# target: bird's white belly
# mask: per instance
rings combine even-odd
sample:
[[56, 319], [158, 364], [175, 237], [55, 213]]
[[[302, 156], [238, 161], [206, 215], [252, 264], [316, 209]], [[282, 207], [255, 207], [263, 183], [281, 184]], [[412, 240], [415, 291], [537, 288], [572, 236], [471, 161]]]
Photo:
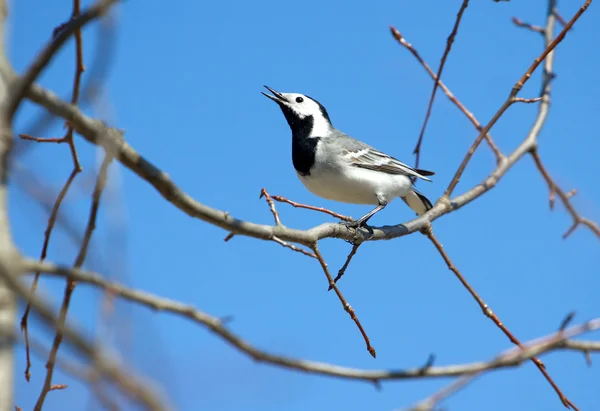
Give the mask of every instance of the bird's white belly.
[[377, 205], [382, 200], [389, 202], [395, 198], [405, 196], [411, 188], [411, 183], [408, 177], [401, 175], [392, 175], [370, 170], [352, 167], [342, 167], [336, 170], [329, 167], [312, 169], [310, 176], [298, 175], [300, 179], [307, 189], [317, 196], [336, 201], [355, 204], [368, 204]]

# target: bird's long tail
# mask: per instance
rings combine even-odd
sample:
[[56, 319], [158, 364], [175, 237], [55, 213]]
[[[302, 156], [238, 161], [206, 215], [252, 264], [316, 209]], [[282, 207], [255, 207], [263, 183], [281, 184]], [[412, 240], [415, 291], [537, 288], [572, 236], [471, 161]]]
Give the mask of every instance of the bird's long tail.
[[419, 192], [413, 188], [405, 197], [401, 197], [404, 202], [414, 211], [419, 215], [423, 214], [427, 211], [433, 207], [429, 199]]

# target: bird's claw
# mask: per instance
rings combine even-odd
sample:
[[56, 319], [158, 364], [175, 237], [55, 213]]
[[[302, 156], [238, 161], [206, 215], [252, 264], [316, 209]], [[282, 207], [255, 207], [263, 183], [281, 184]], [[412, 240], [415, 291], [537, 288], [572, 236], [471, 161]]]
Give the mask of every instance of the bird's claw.
[[[374, 232], [371, 226], [365, 223], [367, 222], [362, 222], [362, 223], [357, 220], [352, 220], [354, 221], [345, 221], [341, 223], [346, 226], [347, 229], [353, 229], [357, 231], [360, 227], [366, 229], [369, 234], [365, 239], [367, 241], [373, 238], [374, 234]], [[354, 244], [354, 241], [348, 241], [349, 243]]]

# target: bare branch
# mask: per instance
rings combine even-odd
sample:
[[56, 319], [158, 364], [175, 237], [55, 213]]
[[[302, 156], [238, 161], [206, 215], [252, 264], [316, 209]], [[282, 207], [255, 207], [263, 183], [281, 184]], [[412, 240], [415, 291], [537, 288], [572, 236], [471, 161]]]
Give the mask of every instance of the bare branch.
[[340, 301], [344, 309], [355, 323], [362, 335], [366, 345], [367, 350], [373, 358], [376, 358], [376, 349], [371, 345], [370, 340], [364, 329], [353, 308], [348, 303], [343, 296], [341, 292], [336, 285], [329, 271], [328, 266], [319, 250], [316, 242], [312, 248], [327, 278], [329, 285], [329, 289], [333, 289]]
[[554, 49], [564, 38], [569, 29], [588, 8], [592, 0], [586, 0], [574, 16], [558, 35], [544, 50], [534, 61], [523, 76], [513, 87], [509, 96], [490, 121], [483, 129], [467, 153], [444, 194], [444, 197], [448, 198], [451, 195], [471, 158], [481, 142], [485, 134], [494, 126], [497, 121], [514, 102], [517, 95], [539, 65]]
[[[532, 341], [524, 345], [522, 349], [516, 348], [508, 351], [497, 356], [487, 363], [494, 369], [510, 358], [521, 363], [526, 360], [537, 356], [555, 348], [563, 348], [571, 342], [567, 339], [579, 334], [599, 329], [600, 327], [600, 319], [595, 319], [588, 322], [573, 327], [564, 331], [560, 331], [542, 338]], [[478, 377], [482, 375], [482, 371], [475, 371], [461, 377], [437, 392], [433, 395], [413, 406], [409, 410], [432, 410], [443, 400], [464, 387]], [[570, 401], [566, 406], [578, 410]], [[595, 346], [595, 342], [591, 342], [591, 346]]]
[[[53, 373], [57, 355], [63, 336], [61, 330], [64, 326], [71, 298], [76, 285], [75, 281], [67, 280], [65, 287], [63, 300], [58, 321], [59, 326], [56, 332], [53, 343], [46, 366], [46, 374], [43, 387], [33, 411], [41, 411], [47, 394], [51, 390]], [[100, 201], [101, 196], [106, 184], [109, 167], [112, 161], [112, 157], [106, 153], [103, 162], [100, 168], [95, 187], [92, 196], [92, 202], [83, 240], [78, 254], [74, 263], [74, 268], [80, 268], [84, 263], [88, 250], [93, 232], [95, 228]]]
[[284, 247], [289, 248], [294, 251], [298, 252], [313, 258], [317, 258], [315, 254], [305, 250], [292, 244], [286, 242], [276, 237], [273, 237], [272, 240], [277, 243], [283, 246]]
[[350, 217], [342, 215], [322, 207], [317, 207], [298, 203], [281, 196], [272, 196], [273, 199], [279, 202], [283, 202], [291, 205], [296, 208], [302, 208], [315, 211], [321, 212], [327, 214], [345, 221], [350, 221], [354, 220]]
[[[44, 236], [44, 242], [42, 248], [40, 259], [42, 262], [47, 256], [47, 252], [51, 236], [58, 214], [60, 207], [77, 173], [78, 172], [74, 169], [67, 180], [59, 193], [55, 202], [51, 210]], [[20, 323], [20, 327], [24, 334], [25, 340], [26, 362], [25, 377], [28, 382], [30, 379], [30, 370], [31, 366], [29, 344], [28, 319], [29, 313], [31, 308], [30, 304], [27, 304]], [[33, 296], [36, 290], [39, 278], [39, 273], [36, 274], [32, 283], [30, 292]]]
[[554, 181], [542, 163], [537, 149], [531, 150], [531, 155], [537, 167], [548, 186], [550, 193], [550, 208], [553, 209], [555, 194], [557, 194], [574, 221], [568, 231], [563, 236], [563, 238], [567, 238], [580, 224], [587, 226], [594, 234], [600, 238], [600, 228], [597, 223], [581, 216], [574, 207], [570, 200], [570, 199], [576, 192], [576, 190], [572, 190], [568, 192], [563, 191]]
[[6, 113], [10, 123], [22, 100], [26, 95], [30, 87], [35, 81], [39, 75], [49, 63], [54, 56], [61, 48], [66, 41], [86, 24], [102, 16], [117, 0], [100, 0], [77, 17], [74, 18], [61, 29], [51, 41], [37, 56], [24, 75], [14, 87], [8, 100]]
[[281, 224], [280, 218], [277, 211], [276, 210], [275, 205], [271, 197], [264, 187], [261, 190], [260, 197], [258, 198], [262, 198], [264, 196], [269, 206], [270, 210], [274, 217], [275, 223], [278, 226], [282, 225]]
[[416, 156], [415, 167], [418, 170], [420, 158], [422, 141], [424, 137], [425, 131], [430, 117], [435, 96], [446, 60], [458, 31], [459, 26], [464, 12], [468, 6], [469, 0], [463, 0], [456, 17], [456, 19], [451, 33], [448, 37], [446, 47], [442, 56], [438, 70], [434, 80], [434, 84], [428, 105], [426, 114], [418, 139], [413, 152]]
[[[339, 279], [343, 276], [348, 267], [349, 264], [356, 253], [361, 243], [355, 243], [347, 257], [347, 258], [344, 264], [338, 273], [334, 280], [334, 283], [337, 283]], [[330, 286], [328, 290], [330, 291], [333, 288]]]
[[512, 17], [512, 22], [518, 27], [525, 28], [531, 30], [531, 31], [539, 33], [543, 35], [545, 34], [545, 30], [543, 27], [532, 25], [528, 23], [524, 22], [519, 19], [515, 17]]
[[[600, 352], [600, 342], [592, 341], [577, 341], [569, 339], [584, 332], [600, 329], [600, 318], [591, 321], [584, 326], [580, 325], [569, 328], [560, 334], [561, 342], [551, 346], [526, 352], [517, 358], [513, 355], [522, 351], [518, 348], [511, 348], [506, 354], [512, 353], [513, 357], [508, 357], [490, 368], [488, 363], [483, 362], [437, 367], [431, 366], [400, 370], [364, 370], [305, 360], [299, 360], [283, 356], [274, 355], [256, 348], [227, 329], [222, 320], [183, 303], [142, 291], [132, 289], [106, 279], [97, 273], [30, 259], [24, 260], [20, 270], [23, 274], [39, 271], [48, 275], [64, 277], [82, 284], [87, 283], [104, 290], [109, 290], [116, 296], [154, 310], [168, 312], [188, 319], [206, 328], [237, 349], [255, 360], [290, 369], [333, 377], [374, 382], [386, 380], [395, 380], [458, 376], [493, 369], [517, 366], [527, 359], [550, 351], [562, 349], [584, 352]], [[525, 344], [526, 348], [559, 334], [555, 333], [550, 336]]]
[[[435, 82], [436, 75], [430, 67], [424, 60], [418, 52], [404, 37], [397, 29], [392, 26], [390, 26], [391, 32], [394, 38], [413, 55], [430, 76]], [[444, 93], [457, 108], [468, 118], [478, 131], [481, 131], [483, 128], [480, 122], [475, 117], [448, 88], [440, 79], [437, 83]], [[498, 163], [504, 159], [504, 156], [494, 142], [489, 133], [485, 133], [485, 137], [486, 141], [492, 150]]]
[[[431, 229], [423, 231], [424, 233], [434, 245], [444, 260], [448, 267], [455, 275], [476, 301], [486, 316], [491, 319], [494, 323], [509, 339], [513, 343], [522, 348], [522, 343], [515, 337], [498, 317], [472, 287], [456, 267]], [[531, 360], [537, 367], [554, 389], [562, 401], [564, 405], [572, 404], [559, 388], [546, 370], [546, 368], [542, 361], [535, 357], [530, 357]]]

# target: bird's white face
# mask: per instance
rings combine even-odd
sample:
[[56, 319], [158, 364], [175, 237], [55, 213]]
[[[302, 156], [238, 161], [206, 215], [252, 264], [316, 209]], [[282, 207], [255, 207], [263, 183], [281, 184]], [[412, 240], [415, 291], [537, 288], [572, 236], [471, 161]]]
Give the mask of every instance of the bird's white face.
[[318, 117], [322, 117], [323, 115], [321, 111], [320, 105], [309, 97], [305, 95], [297, 93], [281, 93], [281, 95], [285, 100], [281, 102], [289, 107], [300, 118], [304, 118], [308, 116]]
[[273, 94], [261, 93], [264, 95], [279, 104], [291, 125], [298, 120], [301, 121], [310, 117], [312, 120], [311, 136], [326, 136], [332, 128], [331, 122], [327, 112], [323, 106], [315, 100], [305, 95], [297, 93], [282, 93], [265, 86]]

